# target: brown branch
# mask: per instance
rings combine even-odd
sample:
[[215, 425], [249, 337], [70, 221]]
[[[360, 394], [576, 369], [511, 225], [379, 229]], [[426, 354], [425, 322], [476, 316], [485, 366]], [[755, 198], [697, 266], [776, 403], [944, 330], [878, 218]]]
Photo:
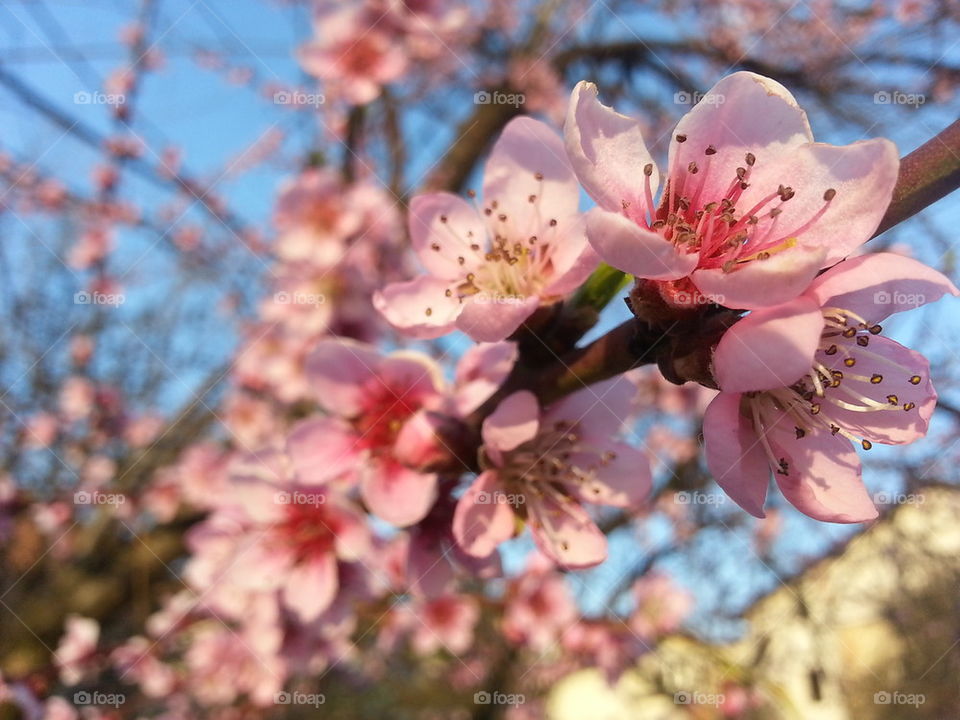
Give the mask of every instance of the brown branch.
[[922, 145], [902, 159], [897, 183], [892, 200], [875, 236], [906, 220], [945, 196], [960, 187], [960, 120], [957, 120], [936, 136]]

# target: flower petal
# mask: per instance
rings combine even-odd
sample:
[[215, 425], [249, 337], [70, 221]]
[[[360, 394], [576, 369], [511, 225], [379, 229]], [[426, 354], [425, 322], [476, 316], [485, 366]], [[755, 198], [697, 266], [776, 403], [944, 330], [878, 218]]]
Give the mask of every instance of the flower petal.
[[462, 305], [455, 294], [447, 295], [451, 288], [451, 282], [425, 275], [408, 282], [393, 283], [374, 293], [372, 300], [375, 308], [394, 327], [410, 337], [425, 339], [436, 338], [451, 332], [462, 309]]
[[292, 567], [283, 585], [283, 596], [284, 604], [300, 617], [301, 622], [311, 622], [321, 615], [331, 604], [338, 589], [337, 562], [332, 554], [326, 553], [305, 560]]
[[[899, 171], [899, 156], [895, 145], [887, 139], [873, 139], [840, 146], [818, 143], [810, 143], [773, 157], [758, 156], [749, 178], [749, 186], [736, 205], [744, 212], [782, 185], [791, 187], [795, 193], [789, 201], [777, 205], [781, 211], [771, 240], [796, 236], [801, 245], [826, 248], [827, 255], [824, 265], [829, 266], [842, 259], [868, 240], [877, 228], [889, 204]], [[824, 192], [832, 189], [836, 193], [818, 219], [808, 224], [825, 206]], [[770, 221], [761, 213], [758, 231], [763, 233], [765, 223]]]
[[378, 462], [371, 462], [363, 469], [360, 489], [362, 498], [371, 512], [383, 520], [397, 527], [406, 527], [422, 520], [431, 508], [437, 496], [437, 475], [421, 473], [403, 466], [398, 463]]
[[566, 295], [579, 287], [599, 265], [600, 259], [586, 238], [586, 220], [584, 215], [578, 215], [558, 226], [564, 228], [551, 249], [550, 258], [550, 282], [540, 295], [550, 297]]
[[751, 312], [725, 332], [714, 352], [713, 363], [714, 375], [721, 389], [726, 392], [742, 392], [768, 390], [789, 386], [807, 374], [811, 369], [824, 326], [824, 320], [819, 304], [811, 298], [802, 296], [783, 305]]
[[564, 149], [563, 141], [555, 131], [544, 123], [529, 117], [516, 117], [508, 123], [495, 144], [485, 167], [483, 190], [483, 201], [486, 208], [496, 201], [496, 216], [505, 215], [507, 225], [516, 237], [523, 238], [540, 234], [547, 220], [566, 217], [577, 211], [579, 200], [579, 186]]
[[771, 255], [768, 259], [748, 261], [730, 273], [718, 268], [700, 269], [691, 274], [692, 281], [703, 294], [718, 304], [737, 309], [751, 309], [774, 306], [792, 300], [805, 291], [824, 264], [826, 249], [797, 246]]
[[637, 386], [629, 379], [623, 376], [618, 376], [609, 380], [585, 387], [550, 405], [544, 412], [543, 426], [548, 426], [560, 421], [577, 426], [577, 433], [588, 441], [596, 443], [605, 443], [622, 431], [627, 422], [634, 413], [634, 406], [637, 394]]
[[546, 493], [540, 497], [529, 499], [527, 503], [529, 525], [535, 542], [542, 552], [558, 564], [567, 568], [584, 568], [600, 564], [607, 556], [607, 540], [586, 511], [577, 501], [565, 496], [561, 499], [554, 493]]
[[874, 253], [853, 258], [838, 264], [814, 280], [808, 292], [824, 306], [850, 310], [860, 315], [869, 323], [876, 323], [895, 313], [911, 309], [938, 300], [945, 294], [960, 295], [960, 290], [944, 275], [916, 260], [893, 253]]
[[380, 356], [375, 348], [367, 344], [347, 339], [332, 339], [319, 341], [314, 350], [307, 358], [305, 371], [319, 404], [330, 413], [342, 417], [353, 417], [362, 410], [366, 383], [373, 377], [380, 362]]
[[303, 420], [294, 425], [286, 440], [286, 449], [298, 482], [308, 485], [322, 484], [347, 472], [354, 467], [362, 450], [356, 434], [348, 424], [337, 418], [327, 417], [316, 417]]
[[596, 453], [574, 453], [567, 461], [584, 473], [582, 479], [566, 483], [568, 490], [584, 502], [617, 507], [636, 507], [645, 501], [649, 495], [652, 485], [649, 459], [644, 452], [625, 443], [607, 441], [600, 451], [610, 451], [610, 456]]
[[637, 277], [659, 280], [671, 280], [683, 277], [692, 272], [697, 265], [698, 257], [696, 253], [679, 253], [674, 245], [656, 233], [641, 227], [623, 215], [598, 208], [594, 208], [587, 213], [587, 236], [595, 251], [605, 262], [614, 267]]
[[509, 297], [505, 298], [489, 297], [481, 293], [464, 300], [462, 311], [456, 321], [456, 327], [477, 342], [496, 342], [504, 340], [510, 336], [532, 315], [539, 305], [540, 299], [536, 296], [521, 298]]
[[473, 346], [462, 355], [457, 365], [455, 380], [455, 404], [457, 412], [460, 416], [468, 415], [490, 397], [503, 383], [513, 368], [518, 356], [518, 349], [516, 343], [503, 341], [498, 343], [481, 343]]
[[808, 429], [804, 436], [798, 439], [792, 422], [784, 416], [784, 420], [768, 430], [767, 436], [773, 450], [785, 463], [786, 472], [778, 471], [774, 475], [782, 493], [798, 510], [815, 519], [826, 522], [847, 523], [865, 522], [876, 518], [878, 513], [861, 479], [861, 463], [849, 440], [818, 425]]
[[771, 471], [768, 459], [758, 438], [752, 422], [741, 413], [742, 394], [721, 392], [713, 400], [704, 413], [703, 424], [706, 464], [714, 479], [724, 492], [742, 508], [755, 517], [765, 518], [764, 507]]
[[520, 391], [510, 395], [499, 404], [496, 410], [485, 419], [482, 426], [482, 435], [485, 446], [501, 452], [507, 452], [534, 438], [539, 430], [540, 407], [536, 397], [530, 391]]
[[[849, 350], [858, 363], [851, 369], [844, 364], [847, 354], [839, 352], [829, 356], [821, 350], [816, 356], [816, 361], [821, 363], [829, 370], [837, 370], [843, 374], [839, 387], [827, 389], [827, 399], [863, 406], [865, 397], [883, 409], [867, 412], [857, 411], [838, 406], [834, 403], [828, 405], [830, 417], [836, 424], [862, 438], [884, 444], [904, 444], [912, 442], [926, 435], [929, 421], [936, 406], [937, 395], [932, 384], [929, 362], [920, 354], [886, 337], [874, 336], [869, 339], [868, 356], [861, 356], [858, 345]], [[868, 379], [876, 372], [883, 379], [875, 384]], [[915, 377], [921, 378], [915, 386], [910, 380]]]
[[487, 234], [486, 225], [474, 207], [463, 199], [449, 193], [436, 193], [415, 196], [409, 204], [408, 225], [413, 248], [425, 268], [436, 277], [448, 280], [460, 278], [473, 269], [483, 260], [483, 250], [475, 251], [470, 248], [472, 242], [484, 247]]
[[565, 145], [571, 164], [581, 184], [599, 206], [609, 211], [620, 212], [625, 202], [634, 208], [645, 208], [644, 189], [644, 167], [652, 163], [651, 193], [655, 195], [659, 185], [659, 172], [644, 142], [639, 123], [601, 104], [597, 98], [597, 87], [593, 83], [579, 82], [572, 93], [565, 123]]
[[486, 557], [495, 552], [499, 544], [511, 538], [515, 529], [515, 520], [513, 510], [509, 504], [491, 501], [500, 490], [500, 486], [496, 473], [492, 471], [486, 471], [477, 477], [458, 502], [454, 514], [452, 529], [454, 536], [461, 549], [469, 555], [475, 557]]
[[[670, 178], [671, 182], [694, 182], [704, 187], [699, 193], [704, 203], [712, 201], [718, 202], [725, 196], [738, 168], [744, 166], [746, 152], [755, 153], [758, 169], [766, 162], [789, 153], [797, 146], [813, 140], [806, 114], [787, 89], [774, 80], [749, 72], [738, 72], [725, 76], [711, 88], [697, 105], [679, 121], [669, 149], [669, 167], [672, 172], [679, 168], [685, 170], [691, 162], [701, 168], [697, 176], [689, 176], [681, 170], [680, 178]], [[712, 145], [716, 153], [706, 157], [705, 150]], [[683, 143], [676, 142], [676, 136], [686, 136]], [[693, 195], [685, 185], [681, 194]]]

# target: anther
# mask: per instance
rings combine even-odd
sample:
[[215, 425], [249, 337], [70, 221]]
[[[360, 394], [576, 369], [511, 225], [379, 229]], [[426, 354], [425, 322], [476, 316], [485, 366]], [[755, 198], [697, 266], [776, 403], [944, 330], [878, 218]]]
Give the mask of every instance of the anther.
[[878, 374], [873, 374], [870, 379], [871, 384], [877, 384], [881, 383], [883, 379], [882, 375]]
[[687, 140], [687, 136], [683, 134], [677, 134], [675, 138], [678, 143], [682, 143], [686, 141]]
[[917, 375], [913, 375], [909, 380], [910, 383], [914, 385], [918, 385], [921, 381], [922, 380], [921, 376]]
[[861, 442], [861, 445], [864, 450], [869, 450], [873, 447], [872, 443], [868, 440], [864, 438]]
[[745, 156], [745, 161], [747, 165], [752, 167], [756, 161], [755, 155], [749, 152]]
[[836, 189], [831, 188], [826, 190], [823, 196], [824, 201], [829, 202], [833, 200], [836, 195]]

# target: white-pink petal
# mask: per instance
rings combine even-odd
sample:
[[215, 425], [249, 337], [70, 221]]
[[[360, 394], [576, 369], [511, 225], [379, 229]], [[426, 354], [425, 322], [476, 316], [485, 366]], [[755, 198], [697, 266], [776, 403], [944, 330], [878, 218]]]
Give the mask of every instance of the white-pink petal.
[[655, 195], [659, 184], [659, 173], [645, 144], [639, 122], [601, 104], [597, 97], [597, 87], [593, 83], [579, 82], [571, 96], [564, 128], [566, 149], [576, 175], [586, 191], [603, 209], [619, 212], [625, 202], [637, 209], [644, 207], [644, 167], [652, 163], [651, 193]]
[[500, 403], [495, 411], [484, 420], [482, 427], [482, 435], [485, 446], [501, 452], [508, 452], [533, 439], [539, 431], [540, 406], [534, 394], [525, 390], [511, 394]]
[[698, 254], [679, 252], [675, 246], [657, 233], [641, 227], [618, 212], [610, 212], [600, 208], [594, 208], [587, 213], [587, 236], [594, 249], [602, 260], [614, 267], [637, 277], [658, 280], [674, 280], [690, 274], [698, 264]]
[[789, 386], [810, 372], [824, 326], [824, 320], [819, 304], [812, 298], [802, 296], [783, 305], [751, 312], [726, 331], [717, 346], [713, 358], [713, 372], [720, 389], [726, 392], [742, 392], [768, 390]]

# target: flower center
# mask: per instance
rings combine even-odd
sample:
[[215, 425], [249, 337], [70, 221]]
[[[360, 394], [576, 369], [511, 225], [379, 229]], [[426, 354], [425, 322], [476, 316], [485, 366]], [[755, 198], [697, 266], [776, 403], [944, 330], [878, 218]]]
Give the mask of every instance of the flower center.
[[[528, 195], [526, 200], [534, 209], [533, 215], [523, 219], [524, 226], [500, 209], [498, 199], [489, 199], [489, 205], [478, 209], [486, 219], [486, 234], [479, 239], [471, 229], [462, 233], [450, 225], [447, 215], [439, 218], [448, 233], [448, 240], [440, 239], [432, 243], [431, 250], [439, 253], [450, 249], [443, 246], [449, 241], [455, 249], [459, 265], [464, 268], [463, 274], [446, 290], [447, 297], [465, 298], [480, 295], [487, 302], [518, 302], [542, 292], [553, 273], [553, 254], [560, 236], [560, 222], [556, 219], [541, 216], [541, 199], [544, 175], [538, 172], [533, 175], [539, 184], [537, 193]], [[467, 194], [475, 200], [477, 194], [471, 190]], [[432, 309], [427, 308], [426, 315], [432, 315]]]
[[[744, 207], [741, 201], [757, 161], [753, 153], [746, 153], [743, 165], [737, 168], [722, 197], [703, 197], [715, 148], [711, 145], [704, 150], [703, 166], [694, 161], [680, 168], [680, 152], [676, 152], [667, 183], [658, 206], [654, 204], [651, 185], [653, 164], [644, 167], [645, 186], [643, 207], [631, 209], [625, 201], [623, 207], [624, 214], [635, 222], [659, 233], [680, 251], [699, 254], [698, 268], [719, 269], [726, 273], [733, 272], [750, 262], [768, 260], [772, 255], [794, 247], [802, 235], [820, 220], [836, 196], [836, 189], [830, 188], [823, 193], [823, 205], [805, 222], [786, 231], [778, 226], [778, 221], [783, 212], [783, 205], [795, 196], [794, 189], [782, 184], [750, 207]], [[686, 135], [677, 135], [674, 140], [680, 145], [687, 141]]]
[[418, 410], [422, 404], [418, 398], [412, 397], [410, 392], [403, 390], [397, 390], [384, 386], [380, 380], [374, 378], [375, 387], [370, 387], [365, 396], [365, 401], [360, 415], [353, 422], [359, 436], [357, 442], [359, 447], [373, 451], [385, 451], [392, 448], [399, 432], [406, 420]]
[[[279, 534], [285, 544], [295, 550], [298, 562], [324, 555], [333, 551], [335, 538], [334, 529], [330, 527], [330, 521], [320, 501], [321, 497], [317, 492], [318, 502], [313, 504], [303, 503], [295, 503], [287, 506], [286, 515], [278, 527]], [[309, 493], [302, 492], [297, 495], [306, 495]]]
[[813, 430], [824, 429], [858, 443], [866, 450], [872, 449], [872, 442], [851, 428], [847, 413], [912, 412], [923, 399], [921, 387], [925, 378], [887, 355], [870, 349], [870, 339], [883, 331], [880, 325], [871, 323], [852, 311], [840, 308], [823, 307], [824, 326], [813, 364], [808, 374], [789, 387], [768, 391], [745, 394], [746, 411], [771, 462], [780, 474], [789, 475], [789, 466], [786, 459], [777, 457], [766, 436], [769, 431], [787, 418], [794, 423], [796, 438], [800, 440]]

